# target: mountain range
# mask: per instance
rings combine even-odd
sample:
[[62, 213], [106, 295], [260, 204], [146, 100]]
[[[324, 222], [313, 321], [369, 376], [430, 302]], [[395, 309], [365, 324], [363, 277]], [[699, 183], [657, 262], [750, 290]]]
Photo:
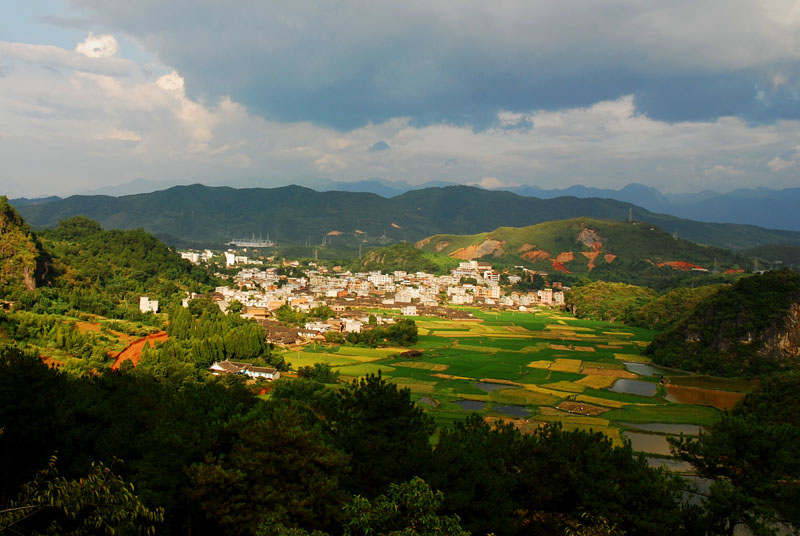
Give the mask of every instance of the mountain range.
[[414, 242], [437, 233], [474, 234], [506, 226], [521, 227], [554, 220], [585, 217], [623, 221], [630, 217], [639, 222], [646, 222], [693, 242], [737, 250], [768, 244], [800, 245], [800, 232], [767, 229], [756, 226], [699, 222], [656, 213], [627, 202], [593, 197], [562, 196], [549, 199], [522, 196], [514, 193], [466, 186], [434, 187], [411, 191], [389, 198], [370, 193], [333, 191], [321, 192], [300, 186], [236, 189], [229, 187], [210, 187], [197, 184], [143, 194], [120, 196], [75, 196], [43, 202], [12, 202], [33, 227], [52, 227], [64, 218], [79, 215], [98, 221], [104, 228], [142, 228], [173, 244], [220, 244], [237, 237], [270, 236], [273, 240], [296, 243], [321, 244], [357, 248], [359, 243]]
[[[653, 212], [667, 214], [683, 218], [707, 222], [749, 224], [768, 228], [800, 231], [800, 219], [796, 214], [795, 208], [800, 202], [800, 188], [773, 189], [767, 188], [739, 189], [724, 193], [708, 190], [695, 193], [666, 194], [653, 187], [632, 183], [620, 189], [606, 189], [575, 185], [561, 189], [544, 189], [534, 186], [520, 186], [499, 188], [522, 196], [546, 199], [568, 196], [583, 198], [592, 197], [617, 200], [633, 204]], [[320, 179], [307, 179], [299, 182], [319, 192], [342, 191], [357, 193], [373, 193], [386, 198], [395, 197], [414, 190], [438, 187], [457, 186], [457, 184], [438, 181], [415, 185], [400, 181], [390, 181], [378, 178], [349, 182]], [[139, 178], [124, 184], [106, 187], [89, 192], [82, 195], [98, 195], [121, 196], [152, 192], [170, 188], [173, 184]], [[33, 203], [38, 204], [60, 199], [57, 197], [14, 200], [16, 206]], [[237, 186], [261, 187], [262, 181], [253, 179]]]

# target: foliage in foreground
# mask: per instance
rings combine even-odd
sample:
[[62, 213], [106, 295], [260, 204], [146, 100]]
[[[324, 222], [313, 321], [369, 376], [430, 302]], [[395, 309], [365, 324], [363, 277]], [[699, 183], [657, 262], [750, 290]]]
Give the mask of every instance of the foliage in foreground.
[[56, 467], [56, 458], [52, 457], [47, 467], [38, 473], [32, 481], [23, 485], [16, 499], [5, 509], [0, 511], [0, 533], [29, 534], [49, 534], [65, 536], [79, 536], [87, 534], [138, 534], [153, 535], [163, 520], [163, 508], [148, 509], [134, 493], [134, 488], [101, 463], [93, 463], [86, 477], [69, 480], [60, 476]]
[[724, 415], [721, 421], [713, 426], [710, 434], [703, 434], [695, 438], [682, 436], [671, 440], [674, 452], [682, 459], [691, 463], [701, 477], [710, 479], [712, 483], [693, 524], [699, 531], [709, 534], [733, 534], [738, 526], [744, 526], [754, 534], [769, 535], [792, 533], [800, 528], [800, 462], [797, 457], [800, 447], [800, 429], [797, 425], [797, 415], [794, 411], [800, 403], [797, 391], [798, 373], [768, 379], [736, 407], [733, 413]]

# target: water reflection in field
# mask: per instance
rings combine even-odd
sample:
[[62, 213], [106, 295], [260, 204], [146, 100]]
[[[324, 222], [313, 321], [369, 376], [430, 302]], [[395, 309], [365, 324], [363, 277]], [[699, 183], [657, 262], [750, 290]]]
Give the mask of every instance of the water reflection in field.
[[665, 436], [661, 435], [627, 431], [623, 431], [623, 435], [631, 441], [631, 445], [634, 451], [663, 455], [671, 455], [669, 444]]
[[486, 403], [482, 401], [468, 400], [459, 400], [455, 402], [455, 403], [465, 410], [472, 411], [480, 411], [484, 409], [486, 405]]
[[701, 425], [685, 424], [648, 423], [634, 423], [620, 422], [621, 425], [639, 430], [674, 435], [678, 435], [682, 433], [686, 435], [699, 435], [701, 431], [705, 433], [709, 430]]
[[474, 385], [483, 391], [491, 392], [496, 390], [505, 389], [509, 388], [509, 385], [505, 384], [494, 383], [484, 382], [478, 382]]
[[656, 393], [657, 385], [654, 383], [637, 380], [619, 379], [613, 385], [610, 390], [621, 393], [649, 396], [654, 396]]
[[651, 364], [631, 362], [625, 362], [626, 370], [642, 376], [655, 376], [678, 375], [683, 375], [687, 373], [663, 368]]
[[530, 410], [522, 406], [510, 405], [499, 405], [495, 404], [492, 409], [493, 412], [499, 413], [513, 417], [528, 417], [530, 414]]
[[744, 398], [745, 394], [728, 391], [724, 391], [692, 387], [688, 387], [669, 384], [666, 387], [667, 394], [665, 399], [670, 402], [687, 404], [708, 405], [723, 410], [728, 410], [733, 408], [738, 401]]

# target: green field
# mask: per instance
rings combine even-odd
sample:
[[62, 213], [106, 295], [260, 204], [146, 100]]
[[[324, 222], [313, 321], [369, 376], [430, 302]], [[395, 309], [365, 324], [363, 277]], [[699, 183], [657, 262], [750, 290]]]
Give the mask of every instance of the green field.
[[[442, 427], [465, 418], [472, 412], [459, 404], [481, 405], [476, 411], [487, 418], [505, 418], [527, 428], [556, 420], [566, 428], [602, 431], [619, 444], [624, 423], [694, 424], [708, 426], [720, 418], [720, 411], [711, 407], [668, 402], [663, 398], [664, 390], [661, 386], [654, 395], [614, 391], [612, 386], [622, 378], [639, 388], [656, 385], [660, 378], [639, 376], [627, 370], [623, 362], [649, 362], [640, 352], [654, 337], [653, 331], [611, 323], [576, 319], [557, 311], [539, 310], [535, 312], [487, 312], [472, 308], [473, 320], [450, 320], [435, 318], [417, 318], [417, 324], [422, 334], [413, 348], [423, 353], [417, 357], [402, 357], [405, 348], [365, 348], [349, 346], [312, 346], [300, 351], [287, 352], [284, 357], [294, 369], [320, 362], [331, 364], [345, 382], [380, 370], [384, 377], [411, 391], [412, 396]], [[698, 378], [695, 383], [684, 375], [678, 382], [716, 389], [748, 391], [753, 385], [745, 381], [718, 382], [711, 378]]]

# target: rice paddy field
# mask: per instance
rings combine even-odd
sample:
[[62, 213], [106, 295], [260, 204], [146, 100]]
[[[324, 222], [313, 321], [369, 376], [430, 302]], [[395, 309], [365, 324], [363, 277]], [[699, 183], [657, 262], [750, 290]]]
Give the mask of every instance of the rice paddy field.
[[488, 421], [509, 420], [525, 431], [545, 423], [559, 421], [566, 430], [579, 429], [601, 431], [619, 445], [626, 439], [633, 441], [634, 449], [662, 456], [670, 454], [665, 436], [680, 433], [694, 434], [719, 420], [722, 410], [730, 407], [753, 387], [752, 383], [704, 377], [653, 367], [641, 352], [649, 343], [655, 332], [616, 324], [576, 319], [555, 309], [530, 312], [490, 312], [474, 309], [470, 319], [451, 320], [426, 317], [415, 318], [420, 334], [418, 343], [411, 348], [423, 353], [416, 357], [401, 356], [410, 348], [370, 348], [316, 345], [288, 352], [284, 357], [294, 369], [320, 362], [332, 365], [344, 382], [380, 371], [384, 378], [410, 390], [413, 399], [442, 426], [461, 420], [475, 410]]

